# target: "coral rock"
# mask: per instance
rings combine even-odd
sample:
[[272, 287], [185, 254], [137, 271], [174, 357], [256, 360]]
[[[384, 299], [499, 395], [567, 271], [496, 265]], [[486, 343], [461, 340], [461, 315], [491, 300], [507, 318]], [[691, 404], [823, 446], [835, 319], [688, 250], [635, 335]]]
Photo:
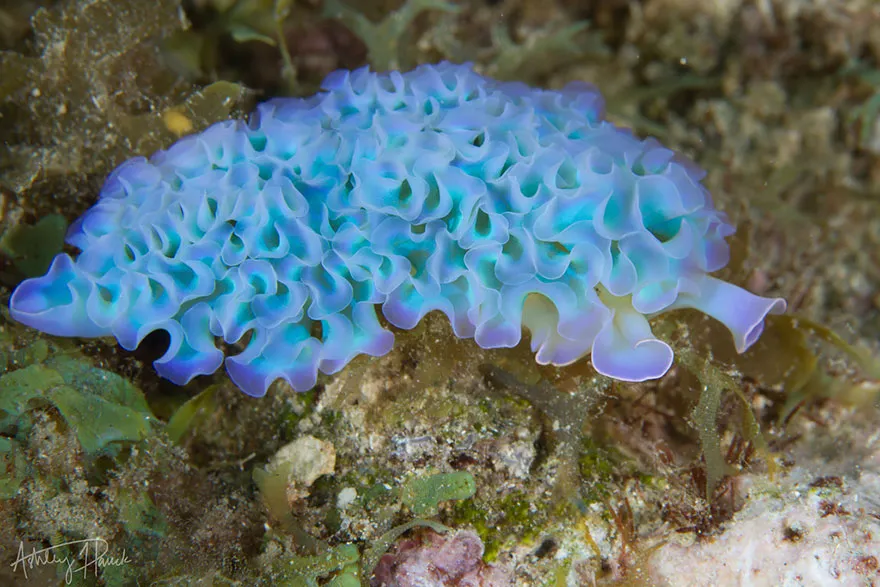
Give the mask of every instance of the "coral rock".
[[429, 530], [399, 543], [395, 552], [382, 556], [371, 580], [371, 587], [502, 587], [514, 585], [512, 574], [508, 568], [487, 565], [482, 561], [483, 545], [479, 537], [471, 531], [461, 531], [451, 536], [443, 536]]

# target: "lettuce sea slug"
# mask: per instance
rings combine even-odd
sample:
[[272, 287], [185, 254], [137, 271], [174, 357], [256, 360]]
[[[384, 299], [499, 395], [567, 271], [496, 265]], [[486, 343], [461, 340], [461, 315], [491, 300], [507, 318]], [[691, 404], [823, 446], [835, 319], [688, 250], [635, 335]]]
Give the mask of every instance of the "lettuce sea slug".
[[134, 349], [147, 334], [160, 329], [170, 333], [170, 347], [154, 364], [159, 374], [180, 385], [225, 363], [217, 340], [246, 343], [241, 353], [224, 359], [229, 376], [247, 394], [260, 397], [277, 377], [304, 391], [315, 385], [318, 370], [332, 375], [359, 354], [381, 356], [392, 348], [394, 335], [378, 321], [377, 310], [394, 326], [410, 330], [432, 309], [445, 313], [458, 337], [472, 337], [483, 348], [514, 347], [527, 327], [538, 363], [565, 365], [590, 354], [596, 371], [620, 380], [640, 381], [663, 376], [674, 358], [668, 345], [654, 337], [647, 318], [679, 307], [697, 308], [727, 325], [741, 353], [760, 336], [766, 314], [785, 311], [784, 300], [762, 298], [708, 275], [728, 264], [727, 237], [735, 231], [700, 182], [705, 173], [652, 139], [642, 140], [602, 119], [604, 102], [595, 87], [575, 82], [556, 92], [486, 79], [467, 65], [440, 63], [405, 72], [337, 71], [324, 80], [322, 93], [303, 99], [277, 99], [261, 104], [249, 121], [222, 121], [150, 157], [131, 159], [111, 173], [97, 203], [72, 225], [66, 241], [82, 251], [76, 259], [58, 254], [46, 275], [24, 281], [11, 296], [10, 311], [15, 320], [54, 335], [87, 337], [114, 336], [125, 349]]

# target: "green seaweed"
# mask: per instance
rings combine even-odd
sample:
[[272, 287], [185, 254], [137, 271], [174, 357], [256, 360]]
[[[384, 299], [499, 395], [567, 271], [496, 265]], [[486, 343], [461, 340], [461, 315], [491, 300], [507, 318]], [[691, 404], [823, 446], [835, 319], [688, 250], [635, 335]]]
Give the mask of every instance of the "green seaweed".
[[[48, 341], [5, 321], [0, 337], [0, 421], [0, 456], [6, 474], [0, 482], [0, 500], [16, 499], [21, 491], [41, 494], [47, 502], [71, 492], [71, 472], [57, 474], [55, 467], [44, 467], [30, 461], [34, 448], [30, 434], [35, 419], [33, 411], [46, 406], [53, 406], [78, 442], [86, 458], [81, 460], [76, 451], [66, 457], [78, 460], [79, 475], [88, 480], [88, 490], [81, 487], [75, 491], [93, 495], [91, 490], [98, 488], [109, 497], [106, 503], [108, 517], [125, 532], [125, 547], [141, 556], [157, 553], [161, 542], [154, 539], [166, 535], [167, 526], [164, 516], [151, 499], [146, 485], [129, 485], [110, 481], [111, 471], [120, 471], [120, 466], [137, 451], [121, 450], [126, 445], [143, 441], [152, 436], [159, 424], [152, 414], [142, 393], [129, 382], [118, 375], [95, 366], [65, 341]], [[52, 530], [41, 538], [58, 547], [58, 555], [81, 561], [81, 552], [63, 545], [73, 539], [90, 538], [74, 526], [66, 529]], [[133, 584], [140, 572], [138, 566], [130, 564], [103, 568], [99, 572], [103, 584]], [[75, 576], [73, 584], [97, 584], [95, 580]], [[77, 515], [66, 512], [60, 515]]]
[[405, 481], [399, 489], [400, 502], [409, 507], [416, 516], [433, 515], [438, 513], [440, 501], [462, 500], [471, 498], [476, 493], [476, 483], [472, 474], [464, 471], [449, 473], [439, 473], [424, 477], [413, 477]]
[[870, 88], [872, 93], [861, 103], [845, 113], [846, 121], [850, 124], [859, 123], [859, 145], [865, 149], [869, 144], [873, 135], [876, 121], [880, 115], [880, 70], [858, 61], [855, 61], [841, 69], [838, 77], [842, 78], [853, 77]]
[[129, 535], [141, 535], [161, 537], [167, 533], [167, 525], [164, 517], [145, 490], [121, 489], [116, 497], [119, 518]]
[[610, 51], [603, 41], [601, 32], [590, 30], [590, 22], [578, 22], [540, 36], [533, 42], [525, 44], [517, 44], [510, 36], [506, 23], [500, 22], [492, 27], [491, 34], [496, 53], [487, 72], [494, 77], [503, 80], [536, 80], [550, 73], [562, 65], [569, 63], [574, 58], [582, 58], [589, 56], [596, 58], [609, 58]]
[[187, 401], [176, 410], [169, 420], [166, 426], [166, 432], [173, 442], [179, 443], [187, 433], [191, 432], [209, 416], [215, 413], [217, 409], [216, 398], [220, 385], [212, 385]]
[[866, 377], [873, 379], [880, 379], [880, 360], [864, 348], [854, 346], [845, 341], [842, 337], [826, 326], [802, 316], [792, 315], [782, 315], [769, 318], [775, 323], [789, 325], [803, 334], [813, 335], [823, 342], [845, 353], [856, 364]]
[[274, 9], [275, 0], [233, 0], [235, 1], [214, 2], [215, 6], [221, 4], [227, 4], [226, 9], [221, 12], [221, 22], [223, 27], [236, 42], [242, 43], [252, 41], [257, 41], [276, 47], [275, 28], [275, 13]]
[[698, 403], [691, 412], [695, 422], [706, 467], [706, 496], [712, 496], [715, 488], [721, 479], [731, 471], [721, 451], [721, 441], [718, 429], [718, 416], [723, 391], [737, 389], [736, 383], [726, 377], [706, 359], [688, 349], [676, 348], [676, 359], [699, 379], [701, 386]]
[[5, 474], [0, 477], [0, 500], [12, 499], [18, 494], [22, 483], [30, 473], [30, 467], [21, 446], [13, 439], [0, 436], [0, 466]]
[[360, 501], [364, 508], [374, 513], [373, 518], [390, 518], [401, 505], [406, 507], [417, 517], [438, 515], [441, 502], [469, 500], [476, 494], [476, 481], [471, 473], [464, 471], [448, 473], [436, 473], [423, 476], [410, 477], [396, 487], [381, 482], [372, 484], [362, 491]]
[[456, 33], [460, 27], [454, 13], [441, 17], [440, 23], [432, 32], [432, 39], [435, 46], [446, 59], [455, 62], [477, 61], [485, 64], [485, 72], [494, 78], [532, 83], [542, 82], [544, 77], [558, 69], [579, 60], [605, 61], [612, 57], [610, 48], [605, 44], [602, 31], [592, 28], [591, 23], [587, 21], [576, 22], [562, 27], [549, 27], [531, 36], [519, 44], [511, 35], [508, 22], [502, 20], [493, 24], [490, 30], [491, 46], [486, 48], [475, 45], [472, 39]]
[[177, 31], [162, 43], [163, 50], [170, 56], [171, 65], [189, 78], [214, 78], [218, 76], [224, 43], [230, 38], [237, 43], [259, 42], [277, 48], [281, 54], [282, 64], [281, 74], [287, 85], [286, 90], [291, 93], [296, 89], [296, 69], [284, 38], [284, 24], [290, 15], [293, 0], [211, 0], [205, 4], [212, 9], [202, 18], [208, 18], [207, 23], [198, 28]]
[[317, 400], [317, 394], [314, 389], [306, 392], [300, 392], [291, 397], [282, 410], [278, 412], [277, 426], [279, 438], [286, 442], [293, 439], [297, 436], [297, 427], [300, 421], [314, 410]]
[[84, 451], [88, 454], [114, 453], [119, 447], [119, 442], [134, 442], [142, 440], [152, 433], [157, 423], [142, 393], [129, 382], [117, 374], [96, 367], [75, 353], [63, 349], [42, 339], [37, 339], [15, 350], [11, 343], [19, 329], [7, 327], [6, 331], [0, 334], [0, 367], [5, 371], [0, 378], [0, 430], [18, 429], [19, 436], [29, 429], [31, 409], [48, 404], [55, 407], [76, 435]]
[[6, 333], [0, 333], [0, 372], [6, 372], [12, 367], [26, 366], [31, 364], [44, 362], [48, 357], [50, 353], [50, 346], [44, 339], [38, 339], [23, 347], [19, 348], [11, 348], [11, 337]]
[[386, 532], [376, 540], [372, 541], [368, 548], [366, 548], [361, 565], [361, 577], [366, 580], [370, 578], [376, 566], [383, 555], [394, 543], [398, 538], [411, 529], [420, 526], [429, 528], [438, 533], [446, 533], [451, 529], [446, 526], [431, 520], [418, 518], [395, 527]]
[[352, 544], [342, 544], [331, 548], [321, 554], [313, 556], [295, 556], [284, 562], [275, 566], [276, 577], [273, 578], [273, 584], [282, 587], [319, 587], [318, 579], [334, 573], [340, 573], [327, 585], [333, 585], [337, 587], [343, 587], [360, 584], [351, 582], [351, 578], [357, 580], [356, 567], [360, 557], [357, 547]]
[[31, 365], [4, 375], [0, 378], [0, 427], [6, 428], [14, 424], [20, 424], [32, 406], [48, 403], [56, 407], [76, 435], [83, 449], [90, 454], [97, 454], [109, 448], [112, 443], [123, 441], [140, 441], [150, 434], [153, 417], [143, 397], [137, 389], [116, 374], [79, 363], [71, 359], [61, 358], [42, 364]]
[[339, 19], [366, 44], [371, 65], [376, 71], [384, 71], [410, 68], [415, 64], [407, 56], [409, 52], [404, 50], [407, 38], [406, 33], [414, 20], [423, 12], [431, 9], [455, 14], [461, 9], [453, 3], [437, 0], [408, 0], [397, 10], [388, 15], [379, 23], [374, 23], [362, 14], [339, 0], [327, 0], [324, 4], [324, 17]]
[[[694, 335], [693, 339], [673, 340], [672, 329], [675, 325], [674, 320], [668, 319], [658, 324], [657, 333], [673, 347], [676, 362], [695, 377], [699, 384], [698, 402], [691, 411], [692, 423], [698, 434], [702, 456], [706, 467], [706, 481], [705, 488], [707, 500], [711, 498], [720, 481], [733, 472], [722, 452], [719, 428], [719, 415], [724, 392], [732, 392], [741, 405], [742, 420], [740, 430], [745, 440], [753, 444], [764, 457], [771, 475], [775, 470], [775, 464], [771, 453], [749, 401], [742, 389], [742, 383], [721, 369], [723, 362], [718, 360], [718, 356], [723, 356], [730, 346], [728, 341], [716, 348]], [[745, 359], [761, 354], [752, 349]], [[737, 355], [730, 360], [742, 360], [742, 356]], [[686, 320], [677, 326], [686, 325]]]
[[[296, 542], [308, 548], [314, 555], [303, 557], [294, 557], [275, 569], [281, 576], [275, 584], [300, 587], [316, 585], [317, 578], [333, 573], [338, 573], [326, 584], [341, 587], [362, 585], [361, 579], [370, 577], [381, 556], [406, 532], [417, 526], [429, 527], [439, 533], [447, 532], [449, 528], [440, 523], [423, 517], [437, 514], [440, 502], [453, 500], [461, 503], [476, 494], [476, 484], [472, 475], [466, 472], [440, 473], [407, 479], [398, 488], [379, 483], [374, 484], [362, 492], [360, 503], [374, 513], [370, 519], [383, 518], [389, 509], [399, 510], [401, 504], [407, 507], [418, 517], [394, 527], [369, 542], [359, 559], [357, 547], [350, 544], [333, 547], [306, 534], [293, 518], [286, 500], [286, 476], [274, 476], [255, 468], [254, 478], [273, 516], [281, 520], [284, 531], [293, 534]], [[396, 508], [385, 508], [388, 502], [398, 502]]]
[[796, 409], [806, 402], [824, 398], [844, 398], [851, 392], [862, 388], [861, 384], [854, 384], [843, 377], [833, 377], [820, 367], [819, 360], [809, 345], [807, 335], [812, 335], [825, 344], [842, 352], [856, 365], [863, 375], [871, 381], [870, 385], [865, 386], [869, 395], [880, 398], [880, 360], [865, 349], [853, 346], [829, 328], [802, 316], [786, 315], [773, 317], [769, 322], [772, 332], [778, 337], [784, 339], [793, 359], [784, 377], [786, 393], [786, 401], [779, 414], [778, 424], [782, 425], [790, 419]]
[[611, 488], [616, 487], [621, 481], [621, 477], [629, 475], [636, 475], [638, 470], [634, 463], [612, 445], [607, 446], [598, 442], [592, 437], [587, 436], [582, 439], [578, 461], [580, 475], [586, 482], [583, 491], [585, 504], [602, 503], [611, 497]]
[[[670, 140], [669, 127], [664, 123], [654, 121], [641, 113], [649, 101], [656, 100], [668, 100], [676, 94], [686, 91], [716, 90], [721, 87], [723, 80], [718, 76], [706, 76], [694, 74], [687, 74], [659, 81], [643, 86], [626, 89], [615, 95], [606, 95], [606, 108], [611, 119], [623, 122], [628, 126], [663, 140]], [[716, 155], [710, 152], [705, 156], [708, 161]], [[718, 165], [723, 165], [719, 160]]]
[[[719, 431], [719, 411], [724, 391], [732, 392], [741, 406], [742, 421], [739, 429], [745, 440], [753, 444], [762, 455], [772, 476], [776, 469], [775, 462], [739, 378], [725, 372], [722, 368], [726, 363], [744, 376], [760, 382], [765, 387], [779, 386], [784, 394], [776, 425], [782, 427], [799, 407], [810, 401], [825, 398], [843, 398], [855, 394], [857, 400], [865, 401], [864, 395], [878, 396], [877, 381], [880, 377], [880, 361], [865, 349], [852, 346], [827, 327], [803, 317], [787, 314], [768, 317], [763, 335], [749, 352], [741, 355], [730, 353], [729, 344], [713, 345], [693, 334], [691, 342], [669, 340], [671, 321], [659, 325], [657, 331], [673, 345], [677, 361], [698, 379], [700, 386], [699, 399], [691, 414], [699, 436], [707, 473], [706, 483], [707, 495], [711, 496], [720, 479], [731, 472], [722, 452]], [[845, 354], [872, 383], [868, 385], [854, 384], [844, 377], [829, 375], [820, 365], [820, 358], [811, 346], [807, 336], [812, 336]]]
[[12, 227], [4, 233], [0, 239], [0, 252], [10, 257], [16, 269], [25, 277], [32, 277], [45, 274], [48, 270], [52, 260], [62, 249], [67, 226], [67, 220], [59, 214], [51, 214], [42, 218], [34, 225], [19, 224]]
[[470, 525], [485, 544], [484, 559], [490, 562], [496, 558], [504, 545], [513, 541], [520, 543], [533, 540], [547, 524], [550, 503], [546, 502], [536, 502], [525, 492], [516, 490], [492, 501], [488, 508], [483, 504], [464, 501], [456, 502], [453, 507], [452, 519], [456, 525]]

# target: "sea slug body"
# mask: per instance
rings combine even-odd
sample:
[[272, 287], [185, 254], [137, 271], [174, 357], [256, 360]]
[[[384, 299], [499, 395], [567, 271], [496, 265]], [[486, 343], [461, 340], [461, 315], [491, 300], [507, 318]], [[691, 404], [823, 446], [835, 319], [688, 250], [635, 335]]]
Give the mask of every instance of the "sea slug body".
[[726, 239], [734, 230], [700, 182], [705, 173], [652, 139], [642, 140], [604, 120], [602, 99], [595, 87], [579, 82], [554, 91], [491, 80], [464, 66], [443, 62], [406, 72], [336, 71], [324, 81], [322, 93], [303, 99], [277, 99], [261, 104], [249, 121], [222, 121], [150, 157], [129, 160], [109, 175], [97, 203], [72, 225], [66, 241], [82, 251], [75, 260], [65, 253], [56, 257], [46, 275], [24, 281], [11, 296], [10, 311], [15, 320], [54, 335], [89, 337], [113, 335], [129, 351], [153, 330], [167, 330], [171, 345], [154, 366], [161, 375], [179, 384], [213, 372], [225, 361], [217, 341], [246, 342], [243, 352], [225, 359], [228, 375], [245, 393], [259, 397], [279, 377], [300, 391], [314, 387], [318, 371], [334, 374], [359, 354], [381, 356], [391, 349], [394, 335], [379, 322], [377, 310], [396, 328], [411, 329], [432, 309], [447, 315], [457, 337], [472, 337], [483, 348], [516, 346], [527, 327], [538, 363], [564, 365], [590, 354], [597, 371], [620, 380], [641, 381], [662, 376], [672, 364], [672, 350], [653, 335], [647, 318], [676, 308], [695, 307], [727, 325], [741, 353], [760, 336], [766, 314], [784, 312], [785, 301], [759, 297], [709, 275], [728, 264]]

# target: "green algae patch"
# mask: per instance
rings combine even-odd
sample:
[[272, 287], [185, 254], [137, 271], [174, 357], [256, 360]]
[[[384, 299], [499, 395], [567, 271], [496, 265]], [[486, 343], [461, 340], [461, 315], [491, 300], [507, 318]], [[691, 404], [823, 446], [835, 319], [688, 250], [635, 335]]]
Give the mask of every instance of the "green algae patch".
[[20, 421], [32, 407], [47, 403], [56, 407], [76, 435], [83, 449], [90, 454], [99, 453], [116, 441], [142, 441], [151, 431], [152, 416], [142, 395], [137, 389], [117, 375], [67, 359], [54, 364], [35, 364], [9, 373], [0, 378], [0, 427], [6, 428]]
[[0, 430], [16, 432], [19, 438], [30, 428], [30, 414], [32, 410], [50, 405], [57, 410], [74, 433], [84, 451], [90, 455], [109, 453], [115, 454], [119, 442], [138, 442], [152, 433], [158, 421], [154, 417], [141, 391], [121, 376], [93, 365], [87, 360], [61, 346], [48, 342], [41, 338], [29, 341], [19, 348], [14, 348], [12, 342], [18, 329], [8, 327], [0, 336], [0, 411]]
[[319, 587], [318, 579], [338, 572], [326, 585], [336, 587], [344, 587], [360, 585], [357, 575], [358, 571], [357, 566], [360, 557], [357, 547], [352, 544], [343, 544], [329, 549], [326, 553], [313, 556], [295, 556], [274, 568], [277, 574], [273, 579], [275, 585], [282, 587]]
[[676, 360], [699, 381], [700, 389], [698, 402], [691, 412], [693, 423], [699, 437], [702, 454], [706, 466], [705, 495], [711, 497], [721, 480], [726, 476], [734, 472], [722, 452], [721, 437], [719, 430], [719, 415], [724, 392], [732, 392], [741, 404], [742, 421], [740, 427], [745, 440], [753, 444], [764, 457], [771, 476], [775, 471], [775, 463], [748, 399], [742, 390], [740, 383], [712, 363], [709, 359], [686, 347], [675, 347]]
[[[878, 395], [876, 382], [880, 377], [880, 361], [864, 348], [852, 346], [827, 327], [805, 318], [793, 315], [768, 316], [766, 327], [761, 337], [750, 351], [741, 355], [733, 355], [728, 344], [711, 344], [711, 335], [705, 340], [694, 334], [689, 343], [674, 343], [677, 362], [698, 379], [700, 386], [698, 402], [690, 415], [698, 433], [706, 466], [706, 492], [710, 496], [723, 477], [733, 472], [723, 455], [719, 426], [725, 425], [719, 411], [725, 393], [732, 393], [740, 405], [741, 420], [738, 424], [738, 430], [746, 441], [753, 444], [766, 463], [770, 477], [776, 473], [776, 462], [764, 436], [741, 381], [743, 377], [758, 381], [765, 387], [779, 387], [784, 393], [784, 401], [779, 409], [776, 425], [783, 428], [798, 408], [810, 402], [822, 399], [850, 400], [856, 403], [874, 400]], [[822, 365], [821, 357], [812, 346], [811, 337], [825, 344], [846, 357], [869, 381], [868, 386], [852, 381], [849, 377], [830, 374]]]
[[393, 528], [372, 542], [365, 552], [362, 564], [362, 574], [364, 578], [370, 578], [384, 553], [388, 551], [397, 539], [405, 533], [416, 527], [427, 527], [438, 533], [444, 533], [449, 532], [450, 528], [432, 520], [422, 519], [415, 519]]
[[455, 472], [453, 473], [440, 473], [424, 477], [414, 477], [404, 482], [400, 489], [400, 502], [410, 508], [416, 516], [434, 515], [438, 512], [440, 503], [445, 501], [469, 499], [476, 493], [476, 483], [473, 476], [467, 472]]
[[29, 474], [29, 467], [26, 460], [26, 456], [17, 442], [12, 439], [0, 436], [0, 466], [5, 473], [0, 479], [0, 500], [5, 500], [14, 498], [18, 493], [21, 484]]
[[10, 366], [24, 366], [32, 364], [44, 362], [49, 356], [50, 349], [48, 344], [45, 340], [39, 339], [24, 347], [16, 349], [9, 348], [9, 338], [0, 333], [0, 373], [5, 372], [10, 369]]
[[[808, 402], [823, 399], [834, 399], [857, 404], [869, 403], [880, 397], [880, 359], [865, 348], [853, 346], [828, 327], [801, 316], [786, 315], [773, 317], [768, 323], [768, 344], [772, 344], [774, 348], [784, 348], [790, 359], [784, 366], [777, 366], [776, 380], [783, 383], [787, 395], [785, 404], [781, 410], [777, 424], [784, 425], [798, 408]], [[853, 382], [851, 378], [832, 375], [822, 368], [818, 357], [811, 347], [809, 338], [814, 338], [847, 358], [868, 382]], [[748, 374], [753, 367], [749, 363], [740, 367]], [[769, 368], [761, 364], [764, 371]], [[757, 361], [759, 354], [753, 360]]]
[[461, 9], [453, 3], [440, 0], [408, 0], [396, 11], [388, 15], [379, 23], [373, 23], [367, 17], [338, 0], [328, 0], [324, 5], [324, 17], [338, 19], [360, 38], [368, 48], [369, 60], [375, 70], [382, 71], [410, 68], [413, 64], [408, 57], [409, 52], [401, 48], [407, 39], [406, 33], [411, 23], [422, 13], [429, 10], [457, 13]]
[[25, 277], [32, 277], [45, 274], [48, 270], [52, 260], [62, 249], [67, 228], [67, 220], [59, 214], [51, 214], [42, 218], [35, 225], [16, 225], [5, 232], [0, 240], [0, 253], [7, 255], [12, 261], [15, 268]]
[[606, 445], [598, 442], [593, 437], [584, 437], [581, 443], [578, 459], [579, 474], [583, 481], [581, 484], [582, 496], [585, 503], [603, 503], [611, 497], [616, 489], [621, 485], [623, 479], [628, 476], [639, 476], [639, 465], [624, 455], [613, 445]]
[[278, 416], [276, 428], [280, 439], [284, 442], [288, 442], [294, 439], [298, 434], [297, 427], [304, 418], [313, 412], [317, 401], [317, 394], [315, 390], [311, 390], [306, 392], [300, 392], [288, 397], [288, 401], [284, 405], [278, 412]]
[[528, 543], [540, 535], [550, 522], [547, 502], [540, 502], [533, 499], [524, 491], [516, 490], [492, 501], [479, 503], [466, 501], [458, 502], [454, 505], [451, 518], [455, 526], [470, 525], [484, 543], [484, 560], [488, 562], [495, 560], [505, 546], [512, 543]]
[[610, 50], [603, 42], [601, 33], [591, 29], [589, 22], [581, 21], [564, 27], [536, 39], [533, 43], [523, 44], [516, 43], [503, 23], [496, 24], [490, 32], [496, 52], [488, 69], [489, 74], [501, 80], [518, 81], [525, 79], [539, 79], [573, 59], [590, 57], [594, 59], [604, 59], [610, 56]]
[[187, 401], [176, 410], [166, 425], [166, 432], [173, 442], [180, 443], [188, 433], [190, 433], [217, 410], [216, 395], [220, 385], [212, 385]]
[[858, 136], [860, 148], [868, 148], [875, 128], [875, 123], [880, 117], [880, 70], [873, 67], [868, 63], [857, 60], [842, 69], [838, 76], [843, 79], [851, 77], [870, 89], [870, 94], [863, 102], [846, 112], [845, 117], [848, 124], [857, 124], [859, 128]]
[[132, 489], [122, 489], [117, 495], [117, 500], [119, 518], [128, 533], [132, 535], [144, 535], [160, 537], [165, 535], [167, 531], [166, 523], [161, 512], [146, 492]]

